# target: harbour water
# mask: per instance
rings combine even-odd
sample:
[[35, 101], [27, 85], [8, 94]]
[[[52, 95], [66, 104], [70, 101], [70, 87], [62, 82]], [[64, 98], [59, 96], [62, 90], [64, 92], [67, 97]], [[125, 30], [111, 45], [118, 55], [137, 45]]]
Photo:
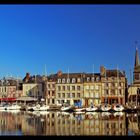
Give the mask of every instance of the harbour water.
[[106, 135], [115, 136], [120, 135], [118, 136], [140, 135], [140, 113], [132, 113], [118, 112], [114, 113], [104, 112], [80, 113], [81, 114], [62, 112], [58, 112], [49, 111], [51, 112], [43, 111], [45, 112], [40, 111], [40, 112], [36, 111], [32, 112], [28, 111], [8, 111], [4, 110], [6, 111], [0, 111], [0, 135], [6, 135], [10, 136], [12, 135], [21, 136], [25, 135], [36, 136], [36, 135], [43, 136], [93, 136], [102, 136]]

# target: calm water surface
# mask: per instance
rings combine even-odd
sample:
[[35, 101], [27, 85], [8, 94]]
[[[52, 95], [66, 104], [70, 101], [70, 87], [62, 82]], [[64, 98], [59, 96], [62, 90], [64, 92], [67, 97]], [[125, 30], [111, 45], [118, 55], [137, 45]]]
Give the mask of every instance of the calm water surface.
[[104, 135], [118, 135], [122, 136], [129, 135], [140, 135], [140, 113], [132, 113], [130, 114], [122, 112], [118, 113], [110, 113], [106, 112], [102, 113], [95, 112], [91, 113], [86, 113], [80, 114], [61, 112], [36, 112], [16, 111], [0, 111], [0, 135], [40, 135], [51, 136], [49, 135], [58, 136], [73, 136], [71, 135], [78, 136], [83, 135], [87, 136]]

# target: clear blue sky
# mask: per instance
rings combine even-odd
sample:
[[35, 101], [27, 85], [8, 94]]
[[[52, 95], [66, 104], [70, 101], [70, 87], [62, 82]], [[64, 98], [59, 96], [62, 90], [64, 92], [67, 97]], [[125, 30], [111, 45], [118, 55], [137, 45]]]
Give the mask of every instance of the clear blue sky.
[[[118, 66], [119, 70], [125, 70], [127, 75], [128, 81], [130, 76], [130, 69], [134, 67], [135, 48], [134, 45], [135, 39], [140, 44], [140, 5], [0, 5], [0, 76], [2, 77], [7, 75], [20, 76], [23, 78], [26, 72], [30, 72], [32, 74], [44, 74], [45, 65], [46, 63], [47, 74], [56, 73], [59, 69], [66, 73], [69, 67], [70, 72], [93, 72], [92, 66], [94, 63], [95, 72], [100, 72], [100, 65], [104, 65], [108, 69], [114, 69]], [[140, 46], [138, 47], [140, 53]]]

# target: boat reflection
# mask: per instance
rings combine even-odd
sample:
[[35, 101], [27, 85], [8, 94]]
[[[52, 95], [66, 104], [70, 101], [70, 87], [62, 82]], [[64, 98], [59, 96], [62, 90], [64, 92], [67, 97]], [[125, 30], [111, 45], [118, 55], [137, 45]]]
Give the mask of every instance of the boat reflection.
[[88, 136], [101, 135], [132, 135], [139, 135], [140, 133], [140, 114], [127, 114], [124, 112], [117, 112], [113, 113], [103, 112], [88, 112], [80, 114], [65, 112], [59, 112], [61, 111], [55, 112], [52, 111], [48, 112], [49, 111], [44, 112], [32, 111], [34, 112], [28, 111], [20, 111], [16, 112], [12, 111], [0, 111], [0, 134], [3, 135], [42, 135], [47, 136], [51, 135], [56, 136], [56, 135], [61, 136], [69, 136], [73, 135], [77, 136], [84, 135]]

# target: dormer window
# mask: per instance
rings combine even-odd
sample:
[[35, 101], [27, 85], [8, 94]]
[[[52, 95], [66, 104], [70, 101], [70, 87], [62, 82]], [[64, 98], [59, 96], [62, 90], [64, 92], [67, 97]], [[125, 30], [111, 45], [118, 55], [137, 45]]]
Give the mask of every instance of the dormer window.
[[87, 77], [87, 82], [90, 82], [90, 77]]
[[77, 78], [77, 82], [81, 82], [81, 79], [79, 78]]
[[70, 78], [67, 78], [67, 83], [70, 83]]
[[61, 83], [61, 79], [58, 79], [58, 83]]
[[76, 79], [74, 78], [72, 78], [72, 83], [75, 83], [76, 81]]
[[63, 78], [62, 81], [62, 83], [65, 83], [65, 78]]
[[97, 76], [96, 81], [99, 81], [99, 77], [98, 78]]
[[96, 81], [95, 80], [95, 77], [92, 77], [92, 82]]

